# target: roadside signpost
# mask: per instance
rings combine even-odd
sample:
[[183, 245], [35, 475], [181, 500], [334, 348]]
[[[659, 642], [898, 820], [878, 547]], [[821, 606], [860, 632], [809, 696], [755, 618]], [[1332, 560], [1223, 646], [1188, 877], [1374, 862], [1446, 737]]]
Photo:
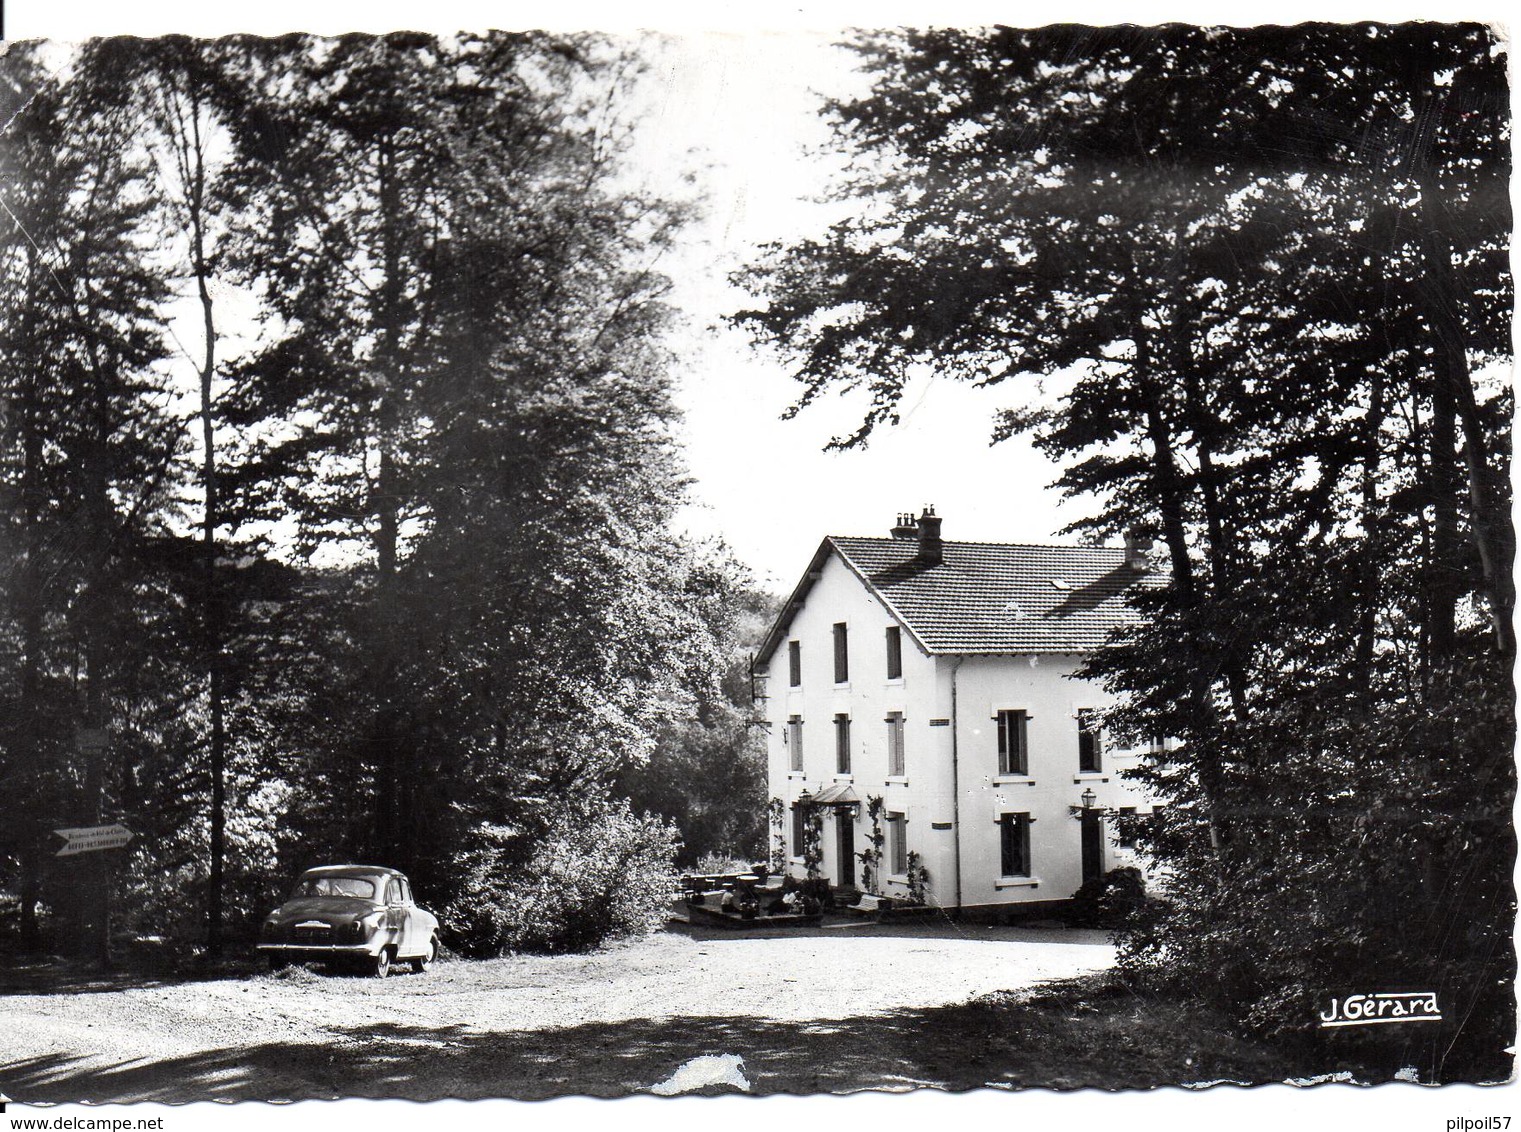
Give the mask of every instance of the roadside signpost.
[[[95, 956], [103, 970], [111, 967], [110, 942], [111, 890], [114, 877], [114, 855], [109, 852], [126, 846], [133, 836], [131, 831], [118, 824], [104, 824], [105, 766], [111, 744], [110, 732], [104, 724], [106, 716], [102, 705], [94, 701], [95, 681], [92, 668], [92, 704], [83, 716], [86, 725], [75, 727], [74, 736], [75, 746], [83, 758], [86, 774], [84, 811], [79, 817], [92, 824], [55, 830], [65, 843], [54, 856], [80, 858], [73, 868], [81, 889], [83, 923], [92, 929]], [[81, 943], [87, 945], [88, 935], [81, 934]], [[93, 915], [84, 910], [94, 905]]]
[[52, 831], [58, 836], [65, 838], [66, 844], [54, 854], [61, 857], [125, 846], [134, 836], [132, 832], [119, 824], [92, 827], [59, 829]]

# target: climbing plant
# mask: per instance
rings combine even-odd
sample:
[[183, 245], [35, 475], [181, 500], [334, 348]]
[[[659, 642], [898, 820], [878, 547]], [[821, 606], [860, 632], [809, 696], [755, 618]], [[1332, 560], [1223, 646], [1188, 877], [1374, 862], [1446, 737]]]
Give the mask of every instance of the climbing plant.
[[855, 855], [862, 862], [861, 879], [863, 891], [880, 896], [880, 868], [885, 840], [882, 824], [882, 818], [885, 808], [884, 798], [879, 795], [867, 795], [866, 808], [871, 825], [867, 838], [868, 847]]
[[919, 853], [911, 851], [907, 854], [907, 875], [908, 889], [907, 898], [910, 904], [919, 905], [927, 904], [927, 889], [929, 874]]
[[802, 856], [805, 872], [805, 878], [810, 881], [822, 879], [823, 875], [821, 866], [823, 858], [822, 839], [822, 815], [820, 806], [798, 802], [803, 811], [802, 829], [803, 833]]
[[780, 874], [785, 873], [787, 862], [787, 851], [785, 832], [786, 805], [779, 797], [772, 797], [767, 804], [768, 825], [771, 831], [769, 864], [773, 873]]

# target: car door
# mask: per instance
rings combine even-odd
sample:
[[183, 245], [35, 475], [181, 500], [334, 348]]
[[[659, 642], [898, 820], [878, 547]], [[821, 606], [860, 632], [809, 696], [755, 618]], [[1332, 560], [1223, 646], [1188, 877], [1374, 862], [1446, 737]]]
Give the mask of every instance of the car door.
[[393, 884], [397, 898], [396, 910], [398, 935], [398, 955], [414, 956], [418, 950], [416, 935], [416, 916], [409, 883], [405, 877], [394, 877]]
[[399, 878], [393, 876], [388, 880], [385, 890], [385, 916], [384, 921], [389, 938], [396, 947], [399, 953], [404, 951], [404, 938], [405, 917], [401, 897]]

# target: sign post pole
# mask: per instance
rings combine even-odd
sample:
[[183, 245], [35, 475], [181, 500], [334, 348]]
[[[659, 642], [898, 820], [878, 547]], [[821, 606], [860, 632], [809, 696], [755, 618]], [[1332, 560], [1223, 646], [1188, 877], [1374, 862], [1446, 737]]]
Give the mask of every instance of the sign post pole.
[[[98, 825], [102, 821], [105, 786], [105, 757], [109, 741], [105, 727], [81, 727], [76, 734], [76, 743], [87, 762], [89, 803], [93, 808], [93, 821]], [[95, 957], [103, 970], [111, 967], [109, 917], [110, 913], [109, 889], [110, 881], [109, 861], [103, 858], [87, 866], [87, 873], [95, 883]], [[91, 684], [96, 683], [93, 670]]]
[[105, 968], [110, 967], [109, 938], [109, 925], [114, 856], [109, 851], [123, 848], [134, 836], [132, 832], [119, 824], [53, 830], [56, 836], [64, 837], [66, 844], [54, 855], [62, 857], [91, 853], [101, 853], [95, 864], [94, 874], [100, 882], [99, 890], [98, 918], [100, 926], [96, 941], [98, 957]]

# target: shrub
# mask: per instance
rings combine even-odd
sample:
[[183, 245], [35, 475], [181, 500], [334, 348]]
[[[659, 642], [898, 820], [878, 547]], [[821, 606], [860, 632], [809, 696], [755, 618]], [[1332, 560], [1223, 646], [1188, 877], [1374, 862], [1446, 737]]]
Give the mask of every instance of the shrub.
[[1097, 928], [1115, 928], [1127, 923], [1146, 900], [1144, 880], [1139, 870], [1132, 867], [1120, 867], [1085, 882], [1072, 896], [1072, 906], [1068, 916], [1069, 922], [1075, 926]]
[[714, 875], [719, 876], [745, 874], [750, 872], [752, 867], [751, 863], [741, 858], [726, 854], [708, 853], [698, 857], [692, 872], [699, 875]]
[[560, 953], [591, 950], [610, 940], [647, 931], [660, 922], [677, 883], [674, 861], [677, 848], [676, 828], [658, 818], [633, 812], [626, 801], [595, 798], [562, 803], [546, 820], [538, 837], [516, 830], [482, 830], [481, 844], [463, 861], [460, 892], [445, 910], [445, 927], [459, 952], [475, 957], [514, 952]]

